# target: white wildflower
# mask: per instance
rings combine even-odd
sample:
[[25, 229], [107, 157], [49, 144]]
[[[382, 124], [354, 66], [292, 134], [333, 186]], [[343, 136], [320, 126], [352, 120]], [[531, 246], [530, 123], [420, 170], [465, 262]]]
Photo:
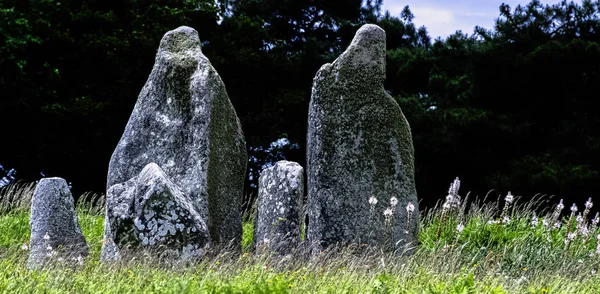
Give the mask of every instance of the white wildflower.
[[83, 265], [83, 263], [84, 259], [83, 259], [82, 255], [78, 255], [77, 260], [77, 261], [79, 265]]
[[599, 218], [599, 213], [596, 213], [595, 217], [591, 220], [591, 228], [588, 230], [593, 233], [594, 232], [597, 230], [597, 226], [600, 219]]
[[373, 196], [372, 195], [369, 199], [369, 203], [371, 206], [375, 206], [377, 204], [378, 200]]
[[266, 238], [264, 238], [263, 241], [264, 244], [269, 244], [270, 243], [270, 239]]
[[567, 239], [570, 240], [574, 240], [577, 235], [577, 233], [575, 232], [569, 232], [567, 236]]
[[590, 197], [585, 204], [585, 208], [588, 210], [592, 208], [593, 205], [592, 198]]
[[532, 228], [536, 228], [539, 222], [539, 220], [536, 215], [535, 212], [534, 214], [531, 221], [531, 226]]
[[447, 210], [453, 207], [459, 207], [461, 202], [460, 196], [458, 195], [458, 191], [460, 187], [460, 181], [458, 177], [457, 177], [451, 185], [448, 191], [448, 195], [446, 196], [446, 200], [444, 204], [443, 205], [443, 210]]
[[391, 197], [390, 199], [390, 203], [392, 207], [395, 207], [398, 203], [398, 201], [396, 197]]
[[583, 226], [578, 230], [581, 235], [585, 237], [587, 237], [589, 233], [589, 228], [588, 230], [587, 226]]
[[28, 244], [24, 243], [21, 247], [21, 248], [23, 251], [27, 251], [29, 248]]
[[497, 224], [500, 222], [496, 220], [491, 220], [486, 223], [488, 224]]
[[450, 186], [448, 193], [453, 195], [457, 195], [460, 187], [460, 181], [458, 177], [457, 177]]
[[47, 257], [52, 257], [57, 255], [57, 252], [55, 251], [50, 251], [47, 253], [46, 254]]
[[578, 259], [577, 263], [578, 262], [579, 263], [583, 263], [583, 260], [582, 259]]
[[392, 217], [392, 216], [394, 212], [392, 209], [393, 208], [386, 208], [383, 213], [385, 218], [385, 221], [384, 219], [386, 226], [389, 225], [390, 225]]
[[579, 213], [576, 218], [576, 222], [579, 224], [583, 223], [583, 218], [581, 214], [582, 213]]
[[463, 224], [461, 223], [459, 223], [456, 228], [456, 229], [458, 233], [462, 233], [462, 232], [464, 229], [465, 228]]
[[549, 222], [545, 217], [542, 221], [542, 225], [545, 227], [548, 227], [549, 226]]
[[385, 209], [383, 213], [386, 218], [387, 218], [391, 217], [393, 213], [391, 208], [386, 208], [388, 209]]
[[578, 209], [575, 203], [573, 203], [573, 205], [571, 207], [571, 211], [574, 213], [578, 211]]
[[47, 232], [46, 232], [44, 236], [43, 237], [44, 240], [49, 240], [50, 238]]
[[600, 234], [598, 234], [597, 237], [598, 242], [597, 243], [596, 254], [599, 255], [600, 255]]
[[514, 197], [511, 193], [510, 190], [507, 195], [506, 197], [505, 195], [505, 202], [508, 204], [512, 203], [514, 201]]
[[508, 216], [504, 216], [502, 220], [502, 224], [503, 223], [507, 224], [510, 223], [510, 218]]
[[553, 226], [553, 229], [560, 229], [562, 225], [562, 223], [560, 222], [555, 222]]
[[64, 258], [63, 257], [59, 257], [58, 260], [58, 262], [63, 262], [64, 260]]
[[415, 206], [410, 202], [409, 202], [406, 207], [406, 209], [409, 215], [413, 213], [415, 209]]
[[51, 251], [53, 249], [49, 244], [46, 248], [46, 250]]
[[563, 199], [560, 199], [559, 203], [556, 208], [556, 212], [557, 210], [560, 214], [560, 210], [561, 212], [564, 208]]

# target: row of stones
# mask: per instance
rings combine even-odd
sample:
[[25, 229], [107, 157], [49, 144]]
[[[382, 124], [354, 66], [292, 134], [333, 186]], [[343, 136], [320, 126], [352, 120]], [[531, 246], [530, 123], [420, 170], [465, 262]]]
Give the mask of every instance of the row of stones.
[[[239, 251], [242, 231], [240, 210], [247, 159], [245, 141], [241, 126], [221, 79], [201, 50], [198, 32], [188, 27], [181, 27], [165, 34], [161, 41], [152, 72], [138, 99], [128, 123], [109, 164], [104, 239], [101, 260], [118, 260], [129, 247], [155, 248], [161, 246], [186, 259], [201, 256], [210, 244], [231, 244]], [[306, 232], [308, 243], [319, 248], [353, 242], [374, 245], [390, 244], [396, 249], [416, 241], [417, 215], [395, 208], [400, 205], [416, 205], [412, 137], [409, 126], [397, 103], [384, 91], [385, 67], [385, 32], [376, 25], [364, 25], [357, 33], [348, 49], [332, 63], [323, 65], [315, 76], [309, 110], [307, 145], [307, 208], [302, 203], [304, 192], [303, 169], [297, 163], [281, 162], [263, 172], [260, 178], [258, 211], [254, 242], [256, 246], [267, 247], [279, 252], [287, 251], [300, 241], [300, 225], [305, 208], [309, 221]], [[65, 236], [81, 235], [74, 216], [66, 213], [60, 219], [70, 218], [74, 224], [63, 227], [72, 230], [71, 235], [32, 227], [32, 256], [39, 256], [34, 240], [48, 235]], [[391, 199], [391, 207], [377, 206], [377, 199]], [[63, 244], [79, 244], [83, 237], [79, 236]], [[59, 226], [45, 216], [46, 227]], [[61, 195], [66, 193], [61, 183], [55, 184]], [[48, 190], [41, 181], [39, 185], [40, 191]], [[43, 241], [47, 248], [57, 246]]]
[[[40, 268], [49, 263], [60, 262], [67, 264], [81, 263], [88, 255], [88, 247], [77, 218], [74, 207], [74, 200], [66, 181], [61, 178], [43, 178], [37, 185], [32, 198], [30, 221], [29, 267], [33, 269]], [[160, 243], [171, 250], [182, 244], [181, 252], [174, 250], [174, 255], [185, 259], [202, 256], [204, 247], [210, 240], [206, 226], [200, 217], [196, 215], [182, 204], [180, 191], [166, 179], [157, 165], [151, 164], [142, 172], [138, 182], [145, 183], [149, 191], [144, 195], [158, 196], [168, 188], [174, 199], [158, 198], [151, 202], [152, 197], [142, 200], [153, 203], [148, 205], [141, 205], [141, 212], [135, 219], [133, 226], [142, 246], [147, 248]], [[266, 245], [275, 252], [285, 253], [296, 246], [300, 240], [300, 219], [304, 186], [302, 167], [295, 162], [281, 161], [262, 172], [260, 180], [259, 207], [255, 232], [255, 240], [262, 240], [254, 246]], [[162, 218], [154, 219], [147, 212], [163, 215], [164, 219], [169, 219], [181, 224], [168, 227]], [[167, 238], [179, 234], [186, 237], [180, 240], [181, 244], [172, 244], [177, 238]], [[167, 211], [173, 214], [164, 217]], [[164, 181], [161, 186], [157, 181]]]

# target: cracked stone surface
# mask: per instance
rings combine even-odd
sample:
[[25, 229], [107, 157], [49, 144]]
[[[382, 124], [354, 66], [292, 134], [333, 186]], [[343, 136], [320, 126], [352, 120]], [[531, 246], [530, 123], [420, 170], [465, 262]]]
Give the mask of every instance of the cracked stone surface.
[[[398, 104], [384, 89], [386, 50], [386, 33], [377, 25], [364, 25], [357, 32], [350, 46], [333, 63], [323, 65], [314, 78], [309, 111], [307, 146], [308, 229], [307, 234], [308, 241], [319, 248], [352, 242], [398, 248], [409, 243], [416, 244], [417, 236], [418, 210], [417, 195], [414, 179], [414, 152], [410, 127]], [[406, 209], [408, 203], [415, 205], [415, 213], [409, 214]], [[394, 214], [386, 220], [383, 213], [388, 207]], [[368, 202], [374, 196], [378, 201], [374, 206]], [[393, 196], [398, 200], [393, 207], [390, 202]]]
[[163, 170], [154, 163], [150, 163], [142, 171], [140, 175], [122, 184], [115, 185], [110, 188], [107, 195], [107, 208], [105, 230], [105, 242], [101, 255], [101, 260], [118, 260], [121, 256], [120, 249], [140, 247], [151, 252], [158, 252], [171, 249], [173, 256], [178, 256], [182, 259], [201, 257], [206, 246], [210, 244], [210, 236], [207, 226], [189, 198], [185, 196], [179, 187], [169, 180]]
[[[156, 163], [189, 200], [194, 208], [206, 222], [213, 241], [219, 243], [228, 243], [233, 240], [239, 246], [242, 230], [240, 210], [243, 192], [247, 160], [245, 141], [239, 120], [226, 92], [225, 86], [218, 74], [201, 50], [201, 42], [197, 32], [189, 27], [182, 26], [165, 34], [160, 42], [153, 69], [141, 92], [122, 136], [110, 160], [107, 183], [107, 190], [116, 185], [122, 185], [121, 189], [127, 189], [127, 182], [138, 176], [144, 167], [150, 163]], [[128, 199], [114, 199], [114, 205], [129, 203]], [[116, 207], [107, 207], [114, 210], [121, 209]]]
[[259, 189], [257, 215], [255, 230], [254, 242], [255, 248], [267, 248], [278, 253], [283, 254], [289, 253], [292, 249], [298, 245], [300, 241], [300, 234], [304, 188], [304, 170], [298, 163], [289, 161], [278, 161], [275, 165], [264, 170], [261, 174], [259, 180]]
[[39, 181], [34, 192], [31, 205], [30, 226], [31, 231], [30, 242], [30, 252], [28, 263], [29, 269], [39, 269], [50, 263], [82, 263], [84, 258], [88, 256], [88, 247], [78, 222], [74, 207], [74, 200], [66, 181], [61, 178], [44, 178]]

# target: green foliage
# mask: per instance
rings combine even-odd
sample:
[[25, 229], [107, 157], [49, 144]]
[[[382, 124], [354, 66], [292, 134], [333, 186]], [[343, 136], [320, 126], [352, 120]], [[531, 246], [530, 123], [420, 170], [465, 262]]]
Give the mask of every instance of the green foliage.
[[[325, 63], [333, 61], [348, 45], [357, 29], [364, 23], [376, 23], [387, 32], [387, 76], [385, 87], [399, 102], [411, 126], [415, 147], [417, 188], [425, 206], [432, 206], [443, 187], [439, 184], [458, 175], [470, 183], [469, 190], [481, 195], [489, 186], [504, 192], [510, 187], [515, 193], [532, 195], [539, 192], [575, 197], [592, 193], [600, 188], [600, 130], [596, 126], [600, 116], [595, 106], [596, 95], [600, 90], [600, 3], [586, 0], [580, 4], [564, 1], [550, 6], [534, 0], [516, 7], [500, 6], [494, 28], [477, 27], [472, 34], [459, 31], [445, 39], [431, 40], [425, 27], [416, 27], [413, 20], [418, 17], [407, 6], [398, 16], [380, 12], [382, 0], [354, 1], [245, 0], [241, 1], [128, 0], [119, 4], [97, 1], [48, 0], [32, 1], [0, 1], [0, 108], [0, 117], [11, 126], [2, 129], [2, 139], [12, 144], [0, 144], [0, 162], [17, 170], [22, 179], [36, 180], [40, 171], [73, 181], [75, 190], [103, 191], [106, 166], [153, 64], [157, 46], [164, 33], [181, 25], [188, 25], [197, 29], [203, 42], [203, 50], [222, 77], [240, 120], [249, 146], [264, 146], [285, 132], [291, 141], [305, 145], [307, 116], [314, 74]], [[302, 155], [292, 159], [305, 163]]]
[[252, 250], [254, 233], [253, 235], [254, 229], [254, 222], [252, 221], [248, 221], [243, 223], [243, 227], [242, 244], [242, 251], [245, 252], [249, 252]]
[[0, 215], [0, 230], [3, 234], [0, 234], [0, 248], [20, 247], [23, 243], [24, 244], [28, 243], [29, 239], [30, 230], [29, 229], [29, 221], [28, 213], [24, 212], [17, 212], [19, 213], [4, 214]]

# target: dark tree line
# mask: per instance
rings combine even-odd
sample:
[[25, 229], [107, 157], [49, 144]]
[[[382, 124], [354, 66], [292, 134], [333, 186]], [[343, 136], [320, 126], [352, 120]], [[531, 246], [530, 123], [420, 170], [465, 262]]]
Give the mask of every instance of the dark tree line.
[[600, 112], [594, 105], [600, 89], [600, 8], [599, 1], [585, 1], [580, 5], [564, 1], [556, 5], [544, 5], [535, 0], [518, 7], [500, 6], [494, 28], [488, 29], [477, 27], [472, 34], [458, 32], [445, 39], [431, 40], [425, 27], [417, 27], [413, 22], [415, 16], [407, 6], [399, 16], [381, 12], [382, 0], [312, 0], [240, 0], [236, 1], [190, 0], [128, 0], [117, 3], [93, 0], [42, 0], [32, 1], [0, 0], [0, 164], [18, 171], [17, 178], [36, 181], [42, 171], [48, 176], [62, 176], [72, 183], [76, 193], [91, 190], [101, 192], [104, 188], [109, 158], [122, 133], [137, 97], [152, 67], [158, 43], [165, 32], [181, 25], [195, 27], [203, 42], [203, 50], [223, 79], [242, 124], [249, 148], [265, 147], [282, 136], [302, 147], [287, 157], [303, 164], [308, 106], [313, 77], [322, 64], [333, 61], [348, 45], [357, 29], [364, 23], [376, 23], [387, 32], [388, 55], [386, 88], [399, 102], [412, 127], [416, 151], [417, 185], [419, 196], [428, 204], [444, 196], [448, 185], [455, 176], [461, 177], [464, 189], [483, 195], [490, 189], [527, 196], [537, 193], [555, 194], [568, 199], [588, 198], [600, 187], [600, 128]]

